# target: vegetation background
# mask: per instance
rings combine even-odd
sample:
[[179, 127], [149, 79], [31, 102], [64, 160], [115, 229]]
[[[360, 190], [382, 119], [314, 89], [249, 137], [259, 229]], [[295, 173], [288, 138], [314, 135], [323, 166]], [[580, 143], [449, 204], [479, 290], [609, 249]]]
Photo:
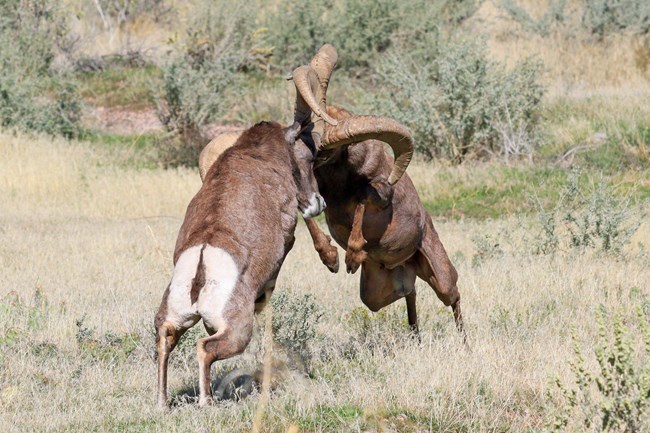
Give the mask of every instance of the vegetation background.
[[211, 409], [197, 409], [194, 340], [205, 332], [197, 326], [174, 353], [169, 376], [174, 409], [163, 417], [154, 410], [155, 371], [152, 320], [171, 271], [173, 243], [187, 204], [201, 183], [195, 166], [198, 151], [217, 133], [267, 119], [289, 122], [295, 93], [285, 77], [327, 41], [338, 47], [340, 61], [329, 88], [330, 102], [358, 112], [390, 115], [409, 125], [416, 139], [417, 159], [408, 169], [458, 271], [472, 351], [463, 348], [450, 316], [427, 286], [418, 283], [422, 343], [408, 337], [404, 304], [399, 302], [374, 315], [358, 301], [358, 276], [332, 275], [320, 264], [302, 225], [297, 228], [297, 243], [282, 272], [274, 299], [275, 384], [262, 426], [262, 431], [465, 432], [577, 431], [638, 432], [650, 430], [650, 289], [648, 199], [650, 195], [650, 3], [642, 0], [324, 0], [320, 2], [189, 0], [0, 0], [0, 267], [0, 420], [7, 431], [249, 431], [259, 398], [258, 390], [245, 386], [236, 393], [223, 377], [237, 367], [255, 377], [263, 357], [262, 318], [246, 354], [214, 365], [224, 402]]

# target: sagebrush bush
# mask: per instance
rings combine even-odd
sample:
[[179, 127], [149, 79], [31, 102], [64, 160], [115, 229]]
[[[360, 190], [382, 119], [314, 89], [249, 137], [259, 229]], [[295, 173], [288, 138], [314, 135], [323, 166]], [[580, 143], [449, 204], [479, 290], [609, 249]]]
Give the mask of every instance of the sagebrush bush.
[[210, 138], [206, 133], [206, 126], [220, 120], [227, 113], [233, 110], [234, 96], [238, 94], [238, 69], [246, 62], [247, 22], [251, 17], [250, 12], [238, 5], [228, 6], [227, 2], [206, 3], [194, 11], [186, 44], [182, 47], [181, 52], [164, 67], [161, 87], [158, 92], [157, 107], [158, 117], [170, 134], [160, 145], [160, 161], [166, 165], [196, 165], [200, 151], [208, 142]]
[[516, 22], [526, 31], [545, 37], [550, 35], [555, 31], [560, 30], [575, 37], [577, 35], [576, 30], [581, 29], [589, 35], [601, 40], [609, 36], [626, 32], [634, 34], [646, 34], [650, 32], [650, 2], [637, 0], [588, 0], [579, 3], [580, 22], [571, 21], [568, 11], [568, 5], [566, 0], [552, 0], [548, 2], [545, 12], [537, 17], [532, 16], [517, 0], [501, 0], [498, 4], [501, 9], [506, 12], [507, 16]]
[[624, 246], [628, 245], [631, 238], [638, 229], [645, 215], [641, 208], [631, 204], [632, 192], [625, 195], [617, 194], [603, 178], [589, 188], [580, 182], [580, 173], [576, 171], [570, 175], [554, 208], [550, 210], [546, 210], [539, 206], [537, 231], [533, 234], [530, 244], [533, 248], [533, 253], [540, 254], [552, 253], [561, 248], [571, 251], [595, 250], [605, 254], [620, 255]]
[[650, 408], [650, 316], [639, 307], [635, 325], [618, 314], [611, 319], [602, 305], [597, 311], [596, 318], [599, 334], [594, 350], [597, 367], [595, 371], [588, 367], [584, 356], [577, 342], [574, 342], [574, 358], [569, 365], [574, 377], [572, 384], [565, 384], [557, 378], [554, 383], [560, 395], [558, 399], [549, 396], [554, 403], [551, 413], [550, 426], [553, 432], [576, 431], [635, 433], [648, 430], [650, 426], [648, 417]]
[[311, 295], [307, 294], [300, 296], [295, 295], [287, 290], [274, 294], [271, 300], [271, 307], [273, 311], [273, 317], [272, 324], [274, 341], [289, 350], [290, 354], [296, 354], [305, 366], [309, 367], [312, 354], [309, 346], [317, 337], [316, 327], [323, 315], [322, 308], [316, 303]]
[[584, 5], [584, 11], [582, 19], [582, 24], [594, 35], [601, 39], [612, 34], [624, 31], [629, 31], [634, 33], [647, 34], [650, 30], [650, 2], [635, 0], [587, 0]]
[[[538, 133], [537, 129], [543, 88], [539, 81], [541, 68], [539, 63], [529, 60], [519, 64], [510, 70], [488, 59], [485, 43], [479, 41], [454, 40], [437, 45], [427, 56], [416, 56], [395, 52], [385, 58], [379, 65], [379, 79], [389, 92], [378, 95], [370, 103], [374, 112], [386, 112], [410, 127], [414, 135], [416, 150], [429, 158], [445, 158], [457, 163], [476, 157], [496, 155], [506, 158], [513, 156], [513, 152], [532, 152]], [[503, 139], [508, 130], [521, 135], [526, 145], [508, 146], [509, 141]]]
[[0, 5], [2, 12], [0, 19], [0, 68], [3, 72], [0, 76], [0, 126], [72, 137], [77, 136], [81, 132], [80, 121], [81, 101], [74, 81], [53, 71], [52, 64], [57, 48], [67, 33], [67, 25], [59, 4], [51, 0], [1, 0]]
[[527, 10], [520, 5], [516, 0], [501, 0], [498, 4], [500, 8], [504, 10], [508, 16], [522, 26], [524, 30], [543, 36], [548, 36], [554, 30], [562, 26], [566, 20], [566, 0], [550, 0], [546, 10], [540, 17], [536, 18], [530, 15]]
[[503, 256], [504, 252], [499, 242], [498, 238], [489, 234], [485, 234], [481, 235], [476, 235], [471, 238], [476, 248], [476, 253], [472, 258], [472, 267], [479, 267], [486, 261]]
[[332, 43], [339, 51], [339, 66], [343, 73], [353, 72], [360, 75], [374, 67], [373, 62], [390, 46], [397, 45], [404, 49], [413, 49], [422, 39], [422, 35], [436, 31], [443, 27], [453, 27], [472, 15], [478, 8], [481, 0], [352, 0], [312, 2], [298, 2], [283, 0], [273, 7], [263, 9], [263, 25], [268, 31], [266, 35], [267, 45], [272, 48], [274, 65], [285, 72], [309, 61], [318, 48], [325, 43]]

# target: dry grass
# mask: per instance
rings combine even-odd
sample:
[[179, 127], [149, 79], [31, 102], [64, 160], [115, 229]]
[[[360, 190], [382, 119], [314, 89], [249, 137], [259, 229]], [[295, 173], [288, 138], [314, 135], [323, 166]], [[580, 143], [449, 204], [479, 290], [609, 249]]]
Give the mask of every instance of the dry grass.
[[[567, 22], [566, 28], [558, 30], [546, 37], [540, 36], [524, 30], [498, 7], [498, 0], [484, 2], [474, 19], [476, 24], [487, 37], [489, 49], [495, 58], [510, 64], [531, 56], [541, 59], [546, 70], [545, 78], [549, 88], [550, 99], [567, 96], [582, 98], [596, 95], [609, 96], [616, 94], [625, 93], [630, 95], [642, 93], [646, 95], [650, 92], [650, 70], [646, 61], [647, 39], [640, 37], [624, 35], [609, 38], [601, 43], [597, 43], [580, 29], [579, 23], [582, 11], [582, 2], [576, 1], [567, 2], [566, 16]], [[534, 18], [539, 18], [548, 8], [549, 1], [517, 0], [517, 4], [521, 6]]]
[[[170, 376], [171, 391], [179, 405], [163, 417], [154, 409], [153, 315], [171, 271], [171, 253], [185, 207], [199, 185], [198, 174], [191, 170], [168, 171], [114, 168], [114, 156], [86, 145], [0, 134], [0, 265], [3, 270], [0, 311], [0, 419], [5, 431], [249, 431], [259, 397], [255, 395], [241, 402], [223, 402], [213, 408], [199, 410], [195, 403], [183, 404], [183, 396], [198, 383], [192, 350], [174, 353]], [[262, 431], [284, 431], [292, 423], [305, 432], [358, 431], [530, 431], [544, 427], [547, 389], [553, 375], [570, 381], [567, 361], [572, 358], [571, 337], [573, 332], [588, 354], [596, 338], [594, 311], [598, 303], [631, 317], [641, 297], [649, 298], [650, 269], [639, 259], [620, 260], [589, 255], [542, 257], [504, 255], [473, 269], [470, 258], [475, 253], [471, 238], [476, 233], [498, 233], [515, 225], [510, 221], [436, 223], [444, 244], [457, 265], [472, 351], [464, 350], [450, 317], [428, 287], [418, 282], [423, 342], [418, 345], [407, 337], [403, 302], [390, 306], [375, 327], [383, 334], [372, 344], [358, 342], [359, 330], [346, 318], [359, 305], [357, 276], [331, 275], [319, 262], [303, 225], [297, 228], [297, 242], [280, 275], [278, 289], [291, 288], [295, 294], [311, 293], [325, 313], [318, 330], [321, 338], [314, 343], [317, 353], [310, 378], [296, 368], [270, 398]], [[254, 365], [260, 361], [261, 328], [256, 330], [256, 338], [243, 356], [214, 365], [218, 375], [240, 365]], [[76, 334], [83, 327], [94, 328], [95, 343], [77, 343]], [[432, 175], [421, 165], [412, 170], [417, 185]], [[100, 335], [127, 336], [122, 343], [102, 346]], [[650, 244], [650, 225], [646, 222], [634, 240]], [[85, 315], [82, 327], [74, 324]]]

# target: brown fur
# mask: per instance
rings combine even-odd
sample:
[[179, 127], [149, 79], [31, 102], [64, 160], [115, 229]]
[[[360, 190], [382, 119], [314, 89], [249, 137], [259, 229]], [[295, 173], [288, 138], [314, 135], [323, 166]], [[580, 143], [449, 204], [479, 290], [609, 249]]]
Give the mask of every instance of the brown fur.
[[[348, 272], [354, 273], [361, 265], [361, 298], [365, 305], [376, 311], [403, 297], [407, 297], [407, 307], [410, 326], [417, 331], [417, 317], [415, 309], [415, 281], [416, 275], [428, 283], [445, 305], [452, 306], [458, 327], [464, 334], [457, 281], [458, 275], [438, 237], [430, 216], [424, 208], [410, 177], [406, 174], [391, 188], [386, 181], [392, 169], [393, 159], [385, 153], [382, 142], [369, 140], [333, 149], [319, 152], [316, 162], [321, 164], [315, 171], [321, 193], [328, 204], [325, 214], [330, 233], [337, 243], [346, 250], [346, 265]], [[328, 114], [339, 121], [351, 115], [347, 110], [335, 107], [327, 107]], [[317, 235], [314, 239], [318, 251], [325, 251], [321, 237]], [[321, 259], [331, 268], [321, 253]], [[306, 141], [310, 137], [300, 137]]]
[[[237, 268], [237, 280], [216, 322], [210, 324], [204, 317], [204, 324], [210, 336], [199, 341], [197, 347], [200, 370], [200, 401], [201, 405], [210, 403], [210, 366], [214, 361], [227, 358], [242, 352], [251, 338], [254, 312], [271, 293], [284, 258], [293, 246], [298, 207], [305, 210], [301, 202], [317, 192], [312, 170], [313, 152], [301, 142], [295, 144], [286, 138], [291, 131], [294, 138], [298, 127], [283, 129], [279, 124], [263, 122], [245, 131], [238, 139], [236, 145], [226, 150], [207, 172], [203, 185], [189, 204], [177, 240], [174, 253], [174, 265], [178, 262], [180, 256], [191, 247], [203, 245], [190, 292], [191, 305], [196, 305], [206, 285], [206, 266], [219, 267], [219, 263], [206, 263], [204, 252], [207, 245], [220, 249], [231, 257]], [[155, 321], [158, 336], [159, 376], [158, 405], [162, 408], [166, 407], [166, 382], [168, 356], [188, 327], [169, 313], [170, 287], [167, 287]], [[188, 321], [198, 321], [200, 317], [191, 312]]]

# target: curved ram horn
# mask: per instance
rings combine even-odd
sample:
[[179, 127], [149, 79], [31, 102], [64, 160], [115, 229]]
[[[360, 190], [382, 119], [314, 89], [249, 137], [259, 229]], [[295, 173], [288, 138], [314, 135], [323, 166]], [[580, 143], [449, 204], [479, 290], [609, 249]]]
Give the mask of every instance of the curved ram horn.
[[199, 158], [199, 172], [202, 181], [205, 181], [205, 176], [210, 168], [223, 152], [234, 145], [241, 135], [243, 131], [234, 131], [232, 132], [225, 132], [212, 139], [204, 148], [201, 152]]
[[336, 50], [331, 44], [325, 44], [312, 59], [309, 65], [300, 66], [294, 70], [292, 76], [297, 91], [294, 120], [304, 125], [310, 120], [313, 125], [311, 129], [311, 136], [316, 146], [321, 147], [321, 139], [325, 129], [324, 121], [333, 126], [338, 124], [337, 120], [328, 115], [326, 109], [326, 93], [330, 77], [338, 58]]
[[[330, 77], [337, 62], [338, 56], [336, 49], [330, 44], [326, 44], [321, 47], [317, 53], [312, 59], [310, 63], [311, 68], [316, 72], [319, 82], [320, 88], [316, 95], [321, 111], [326, 112], [326, 95]], [[328, 123], [335, 125], [337, 124], [328, 121]]]
[[329, 116], [321, 106], [315, 95], [320, 93], [320, 81], [318, 76], [310, 65], [305, 65], [297, 68], [293, 71], [292, 76], [297, 92], [296, 97], [296, 103], [294, 115], [294, 121], [298, 122], [303, 125], [311, 119], [311, 112], [331, 124], [336, 125], [337, 121]]
[[409, 164], [413, 154], [413, 141], [409, 131], [405, 126], [390, 118], [377, 116], [357, 116], [353, 115], [340, 121], [337, 126], [326, 125], [324, 136], [322, 141], [323, 145], [321, 149], [329, 149], [353, 143], [371, 139], [382, 141], [390, 145], [393, 150], [395, 159], [393, 168], [388, 179], [388, 184], [393, 185], [401, 178]]

